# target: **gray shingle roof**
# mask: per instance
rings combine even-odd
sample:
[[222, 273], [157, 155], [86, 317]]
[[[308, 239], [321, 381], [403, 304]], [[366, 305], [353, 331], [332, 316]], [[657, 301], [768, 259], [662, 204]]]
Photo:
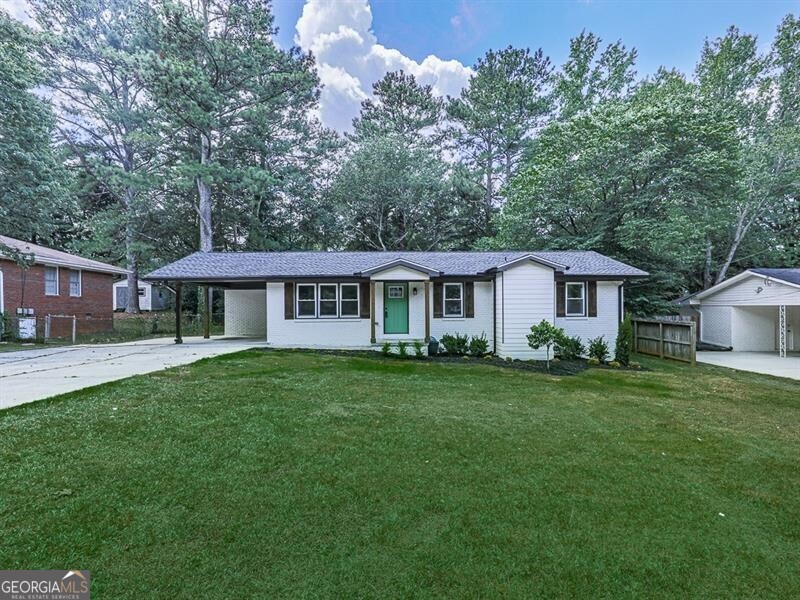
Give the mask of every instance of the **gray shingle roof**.
[[195, 253], [158, 269], [147, 275], [146, 280], [220, 280], [339, 276], [349, 277], [373, 267], [401, 258], [440, 271], [444, 275], [468, 276], [482, 273], [528, 254], [567, 266], [565, 274], [573, 276], [622, 277], [647, 277], [646, 272], [592, 251], [540, 251], [536, 252], [514, 251], [471, 252], [465, 251], [439, 252], [343, 252], [288, 251], [284, 252], [229, 252]]
[[800, 268], [751, 268], [750, 271], [761, 275], [770, 277], [792, 283], [800, 286]]

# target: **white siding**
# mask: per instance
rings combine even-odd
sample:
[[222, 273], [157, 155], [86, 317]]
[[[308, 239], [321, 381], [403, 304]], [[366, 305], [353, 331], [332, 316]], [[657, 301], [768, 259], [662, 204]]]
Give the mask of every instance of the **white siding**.
[[284, 319], [284, 284], [280, 282], [268, 282], [267, 287], [267, 340], [271, 345], [287, 347], [347, 348], [360, 347], [370, 346], [370, 320], [357, 318], [327, 319]]
[[528, 345], [526, 336], [530, 333], [530, 327], [544, 320], [554, 322], [554, 298], [555, 290], [553, 269], [531, 262], [527, 262], [511, 268], [503, 272], [498, 295], [498, 355], [523, 359], [544, 359], [546, 354], [545, 350], [533, 351]]
[[699, 310], [701, 314], [701, 323], [700, 340], [706, 342], [723, 346], [731, 346], [731, 307], [727, 306], [700, 306]]
[[266, 297], [265, 290], [224, 290], [224, 319], [225, 323], [224, 330], [226, 336], [249, 336], [266, 337]]
[[427, 274], [402, 266], [398, 266], [387, 270], [381, 271], [372, 275], [371, 279], [376, 280], [399, 281], [422, 281], [430, 279]]
[[778, 307], [733, 307], [731, 320], [732, 326], [732, 346], [734, 351], [774, 351], [776, 347], [776, 335], [778, 316]]
[[[800, 288], [787, 285], [771, 279], [769, 285], [765, 281], [765, 277], [753, 275], [747, 277], [699, 301], [701, 306], [740, 305], [766, 305], [775, 306], [783, 304], [788, 305], [800, 305]], [[761, 292], [756, 291], [761, 287]]]
[[556, 326], [563, 328], [568, 336], [579, 336], [585, 345], [588, 345], [588, 340], [599, 336], [603, 336], [612, 353], [615, 346], [620, 317], [619, 312], [619, 285], [623, 282], [617, 281], [597, 281], [597, 317], [556, 317], [555, 322]]
[[[474, 336], [479, 336], [484, 333], [489, 342], [489, 349], [493, 349], [493, 282], [474, 282], [474, 318], [431, 318], [431, 335], [439, 339], [446, 333], [452, 334], [456, 333]], [[433, 296], [431, 292], [431, 316], [433, 304]]]

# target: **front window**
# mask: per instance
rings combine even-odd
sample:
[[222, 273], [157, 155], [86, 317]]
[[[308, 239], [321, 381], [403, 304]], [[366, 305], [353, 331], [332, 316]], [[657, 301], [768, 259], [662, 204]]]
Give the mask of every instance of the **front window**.
[[336, 317], [338, 309], [337, 304], [338, 292], [338, 288], [337, 284], [319, 284], [319, 317]]
[[48, 295], [54, 295], [54, 296], [59, 294], [58, 283], [58, 267], [45, 267], [45, 294]]
[[340, 316], [345, 317], [353, 317], [359, 315], [359, 284], [341, 284], [340, 289]]
[[312, 284], [297, 284], [297, 316], [301, 318], [311, 318], [316, 317], [316, 285]]
[[69, 290], [70, 296], [75, 297], [81, 297], [81, 271], [77, 270], [71, 270], [69, 273]]
[[566, 283], [566, 301], [565, 312], [566, 316], [585, 316], [585, 284], [581, 282], [579, 283]]
[[444, 317], [461, 317], [463, 314], [463, 287], [461, 283], [444, 283]]

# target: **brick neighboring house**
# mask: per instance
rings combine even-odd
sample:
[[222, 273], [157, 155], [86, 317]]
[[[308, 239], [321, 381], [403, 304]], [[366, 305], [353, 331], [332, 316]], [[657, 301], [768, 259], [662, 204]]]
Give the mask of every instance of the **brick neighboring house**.
[[[27, 270], [21, 268], [14, 260], [4, 256], [0, 248], [0, 313], [4, 312], [11, 316], [26, 315], [34, 316], [41, 321], [47, 314], [77, 316], [77, 330], [79, 334], [112, 329], [113, 303], [112, 293], [113, 284], [118, 277], [128, 275], [126, 270], [115, 266], [31, 243], [0, 235], [0, 244], [34, 256], [34, 264]], [[67, 335], [71, 332], [72, 322], [68, 319], [51, 319], [51, 334], [55, 337]]]

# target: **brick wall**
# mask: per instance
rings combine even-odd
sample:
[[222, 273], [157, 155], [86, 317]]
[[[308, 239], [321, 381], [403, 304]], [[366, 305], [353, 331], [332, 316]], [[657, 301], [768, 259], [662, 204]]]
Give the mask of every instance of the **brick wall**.
[[[17, 314], [17, 308], [33, 308], [35, 317], [44, 318], [47, 314], [74, 315], [78, 318], [78, 334], [109, 330], [112, 328], [112, 287], [114, 279], [110, 274], [82, 271], [81, 295], [77, 297], [70, 296], [69, 276], [70, 270], [63, 267], [58, 268], [59, 282], [58, 295], [45, 295], [45, 266], [35, 265], [23, 272], [15, 262], [0, 259], [0, 270], [3, 274], [3, 289], [4, 311], [13, 316]], [[71, 321], [67, 319], [52, 319], [52, 336], [68, 335], [71, 330]]]

